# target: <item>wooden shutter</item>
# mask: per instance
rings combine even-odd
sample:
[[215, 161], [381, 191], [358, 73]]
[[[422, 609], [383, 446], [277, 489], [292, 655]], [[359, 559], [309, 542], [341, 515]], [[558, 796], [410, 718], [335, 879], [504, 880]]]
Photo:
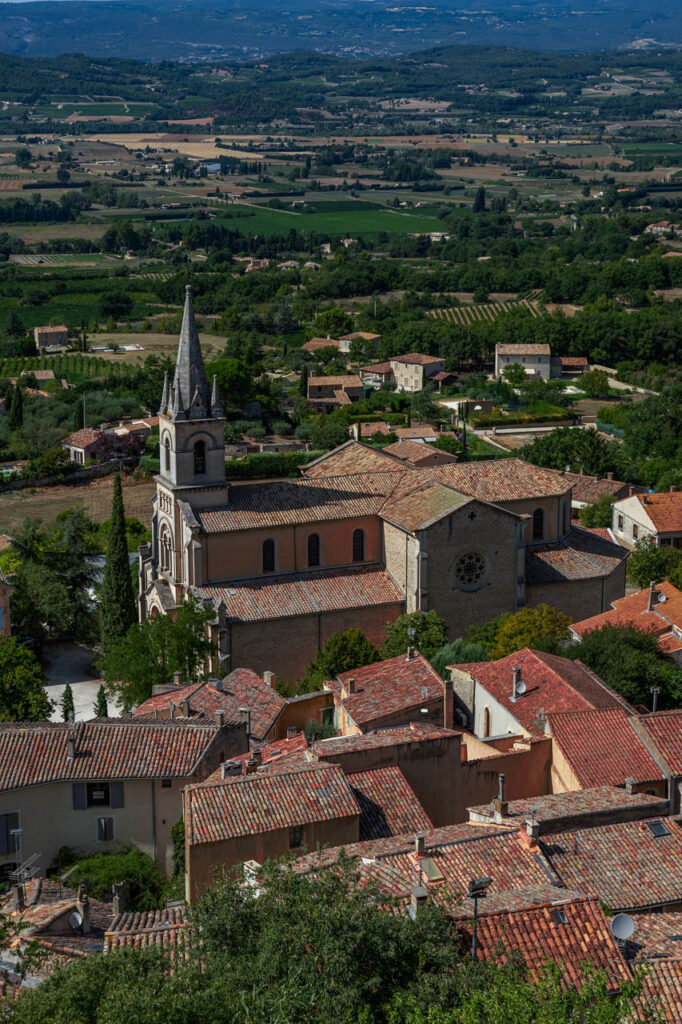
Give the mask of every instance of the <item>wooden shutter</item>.
[[86, 809], [86, 787], [84, 783], [72, 783], [73, 805], [73, 809], [77, 810]]
[[121, 782], [110, 782], [110, 806], [113, 808], [120, 808], [124, 807], [124, 784]]

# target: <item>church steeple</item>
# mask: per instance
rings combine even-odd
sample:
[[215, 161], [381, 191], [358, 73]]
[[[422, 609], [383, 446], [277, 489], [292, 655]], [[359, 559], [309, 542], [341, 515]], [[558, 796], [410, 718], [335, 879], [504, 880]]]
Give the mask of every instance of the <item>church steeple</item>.
[[186, 296], [172, 391], [174, 395], [171, 411], [172, 418], [205, 419], [210, 415], [211, 395], [204, 364], [192, 303], [191, 287], [188, 283], [186, 287]]

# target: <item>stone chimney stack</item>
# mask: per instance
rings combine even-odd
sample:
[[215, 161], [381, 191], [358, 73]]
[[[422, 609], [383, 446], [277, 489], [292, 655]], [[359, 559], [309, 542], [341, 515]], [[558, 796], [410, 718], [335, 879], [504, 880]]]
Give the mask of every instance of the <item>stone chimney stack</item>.
[[655, 590], [655, 585], [654, 581], [651, 581], [649, 587], [649, 591], [647, 607], [647, 612], [653, 611]]
[[419, 886], [414, 886], [411, 891], [410, 909], [410, 913], [413, 919], [415, 919], [426, 903], [428, 898], [428, 893], [425, 887]]
[[172, 701], [169, 704], [169, 716], [170, 720], [174, 720], [175, 718], [175, 705]]
[[408, 646], [407, 650], [406, 659], [404, 659], [408, 662], [412, 660], [416, 657], [416, 651], [414, 646]]
[[415, 856], [421, 857], [425, 855], [425, 838], [424, 833], [420, 832], [415, 834]]
[[75, 759], [76, 753], [76, 741], [75, 734], [70, 731], [67, 735], [67, 758], [71, 760]]
[[89, 934], [91, 930], [90, 913], [90, 906], [87, 894], [81, 885], [79, 887], [76, 902], [76, 909], [80, 914], [82, 918], [82, 934], [85, 935]]
[[346, 687], [348, 694], [356, 694], [356, 681], [355, 677], [350, 677], [347, 681], [347, 687]]
[[286, 736], [287, 740], [294, 738], [298, 735], [299, 729], [294, 725], [288, 725], [287, 728], [287, 734]]
[[215, 714], [215, 719], [216, 723], [219, 728], [223, 728], [225, 723], [225, 715], [224, 710], [218, 709]]
[[249, 708], [242, 707], [239, 709], [240, 719], [246, 726], [247, 738], [251, 736], [251, 712]]
[[123, 913], [125, 908], [124, 887], [124, 883], [116, 883], [112, 885], [113, 895], [113, 901], [112, 910], [114, 915], [119, 915]]
[[180, 706], [181, 710], [181, 716], [185, 718], [190, 718], [190, 705], [189, 698], [184, 698], [181, 702]]
[[500, 823], [508, 812], [508, 802], [505, 798], [505, 775], [502, 773], [498, 773], [498, 796], [494, 799], [493, 804], [494, 814], [496, 823]]
[[263, 680], [266, 685], [274, 689], [275, 683], [275, 673], [269, 670], [263, 671]]

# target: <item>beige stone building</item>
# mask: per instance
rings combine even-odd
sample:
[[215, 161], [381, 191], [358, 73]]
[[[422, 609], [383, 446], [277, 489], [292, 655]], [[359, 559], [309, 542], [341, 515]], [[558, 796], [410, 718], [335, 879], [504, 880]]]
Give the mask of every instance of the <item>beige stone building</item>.
[[549, 380], [551, 375], [551, 350], [549, 344], [501, 344], [497, 343], [495, 351], [495, 376], [500, 377], [508, 366], [519, 364], [524, 368], [526, 375], [534, 379]]
[[445, 362], [443, 358], [416, 353], [411, 353], [390, 358], [390, 368], [398, 391], [412, 393], [421, 391], [432, 377], [444, 371]]
[[215, 608], [214, 632], [217, 654], [210, 673], [220, 679], [239, 666], [295, 680], [332, 633], [359, 626], [374, 643], [382, 642], [384, 625], [404, 613], [434, 609], [445, 618], [452, 636], [459, 636], [468, 626], [529, 604], [549, 602], [580, 618], [601, 612], [624, 593], [625, 554], [621, 548], [571, 525], [571, 485], [556, 474], [514, 459], [416, 468], [352, 440], [308, 465], [299, 479], [229, 485], [225, 479], [224, 418], [215, 381], [212, 390], [207, 382], [188, 292], [173, 386], [165, 382], [160, 413], [161, 470], [156, 480], [151, 544], [140, 551], [140, 615], [169, 613], [190, 594]]

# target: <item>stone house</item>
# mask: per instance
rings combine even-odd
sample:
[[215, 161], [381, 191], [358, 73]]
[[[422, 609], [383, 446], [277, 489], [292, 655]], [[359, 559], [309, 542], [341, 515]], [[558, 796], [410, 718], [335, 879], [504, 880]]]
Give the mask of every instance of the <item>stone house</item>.
[[342, 353], [349, 354], [352, 342], [357, 340], [367, 347], [371, 347], [376, 350], [382, 338], [380, 334], [362, 331], [356, 331], [339, 338], [339, 348]]
[[551, 374], [551, 350], [549, 344], [507, 344], [497, 343], [495, 350], [495, 367], [494, 372], [496, 377], [501, 377], [506, 367], [515, 364], [519, 364], [524, 368], [526, 375], [534, 379], [550, 380]]
[[652, 539], [656, 547], [671, 546], [678, 548], [682, 546], [682, 493], [671, 487], [669, 492], [634, 494], [615, 502], [613, 506], [612, 533], [620, 545], [633, 549], [638, 540], [648, 537]]
[[70, 461], [83, 465], [100, 456], [104, 448], [102, 437], [103, 432], [96, 428], [82, 428], [67, 437], [62, 442], [62, 447], [68, 451]]
[[345, 375], [341, 376], [328, 376], [324, 377], [310, 376], [307, 383], [307, 400], [320, 411], [329, 412], [336, 408], [362, 400], [364, 396], [364, 387], [361, 379], [356, 375]]
[[68, 346], [68, 328], [64, 325], [52, 326], [35, 327], [33, 332], [35, 344], [39, 354], [42, 355], [48, 348], [60, 348]]
[[0, 723], [0, 872], [6, 873], [17, 866], [17, 849], [12, 830], [22, 829], [20, 856], [25, 860], [35, 854], [40, 857], [40, 871], [44, 871], [64, 845], [90, 853], [113, 851], [133, 846], [150, 856], [161, 870], [170, 873], [174, 865], [171, 830], [181, 815], [181, 791], [187, 784], [204, 778], [232, 753], [237, 754], [248, 749], [244, 724], [222, 724], [218, 721], [193, 723], [134, 721], [122, 719], [91, 720], [72, 727], [64, 723]]
[[439, 357], [435, 357], [418, 353], [412, 353], [390, 358], [391, 371], [398, 391], [409, 393], [414, 393], [422, 390], [430, 379], [443, 372], [445, 365], [445, 360]]

